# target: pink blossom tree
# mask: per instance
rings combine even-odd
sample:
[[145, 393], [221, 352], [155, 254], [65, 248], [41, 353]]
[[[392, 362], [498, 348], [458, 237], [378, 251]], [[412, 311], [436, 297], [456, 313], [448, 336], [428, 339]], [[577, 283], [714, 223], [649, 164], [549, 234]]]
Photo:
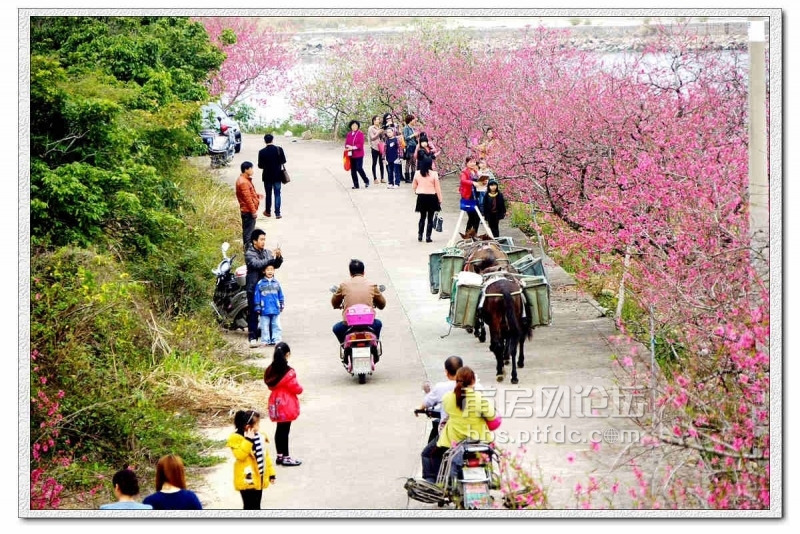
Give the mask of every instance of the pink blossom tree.
[[286, 31], [278, 31], [260, 24], [259, 18], [247, 17], [208, 17], [195, 19], [204, 25], [212, 42], [228, 55], [219, 70], [209, 81], [210, 92], [220, 98], [222, 105], [225, 109], [250, 97], [265, 106], [267, 97], [275, 93], [288, 83], [288, 74], [297, 61], [296, 55], [290, 48], [290, 34]]
[[[405, 44], [368, 43], [356, 57], [350, 56], [353, 85], [385, 96], [387, 107], [414, 110], [442, 152], [442, 167], [459, 167], [487, 127], [492, 126], [500, 144], [489, 164], [504, 181], [506, 196], [535, 206], [553, 231], [549, 243], [559, 255], [579, 257], [583, 280], [591, 274], [626, 278], [624, 291], [640, 310], [639, 317], [618, 324], [626, 336], [657, 339], [661, 364], [655, 376], [622, 373], [635, 385], [648, 389], [653, 395], [652, 411], [638, 421], [648, 433], [641, 447], [653, 456], [679, 458], [676, 464], [654, 461], [648, 481], [637, 463], [633, 467], [639, 486], [631, 489], [640, 505], [727, 508], [769, 508], [769, 356], [769, 288], [751, 267], [747, 196], [746, 81], [736, 55], [713, 53], [708, 44], [680, 28], [660, 29], [646, 48], [607, 65], [598, 55], [568, 46], [568, 32], [528, 29], [519, 46], [507, 50], [454, 47], [443, 50], [414, 37]], [[375, 64], [392, 64], [393, 76], [374, 77]], [[580, 506], [587, 505], [585, 489], [598, 490], [598, 482], [583, 484]]]

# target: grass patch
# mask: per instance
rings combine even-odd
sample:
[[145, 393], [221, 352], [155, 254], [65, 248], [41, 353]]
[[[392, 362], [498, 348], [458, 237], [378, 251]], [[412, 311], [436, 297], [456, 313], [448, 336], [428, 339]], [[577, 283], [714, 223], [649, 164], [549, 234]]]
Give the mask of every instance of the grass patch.
[[208, 453], [223, 445], [198, 433], [198, 420], [220, 414], [227, 420], [230, 409], [259, 406], [263, 401], [262, 371], [252, 366], [227, 343], [208, 304], [212, 297], [214, 280], [209, 270], [219, 261], [221, 241], [233, 242], [240, 233], [237, 202], [231, 189], [188, 162], [175, 170], [170, 178], [185, 199], [180, 214], [182, 225], [171, 242], [145, 258], [125, 260], [111, 250], [66, 247], [55, 250], [35, 250], [31, 258], [31, 398], [31, 443], [45, 447], [32, 462], [32, 469], [43, 469], [43, 480], [53, 478], [64, 487], [59, 508], [94, 508], [101, 503], [114, 501], [110, 478], [123, 465], [136, 465], [144, 495], [152, 490], [153, 468], [160, 457], [171, 452], [182, 456], [189, 472], [225, 461]]

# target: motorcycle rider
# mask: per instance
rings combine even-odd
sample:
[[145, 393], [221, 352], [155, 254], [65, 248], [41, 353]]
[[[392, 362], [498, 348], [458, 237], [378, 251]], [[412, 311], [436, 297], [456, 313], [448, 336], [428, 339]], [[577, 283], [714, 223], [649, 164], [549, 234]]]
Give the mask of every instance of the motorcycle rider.
[[426, 395], [422, 404], [419, 409], [424, 410], [438, 408], [440, 415], [439, 419], [432, 419], [432, 429], [428, 439], [428, 443], [434, 440], [438, 437], [441, 425], [446, 421], [447, 414], [441, 406], [442, 399], [445, 394], [453, 391], [456, 385], [455, 378], [456, 373], [463, 365], [463, 361], [461, 357], [453, 355], [447, 358], [444, 363], [445, 375], [447, 380], [436, 383], [431, 389], [427, 383]]
[[251, 232], [251, 242], [245, 252], [245, 260], [247, 268], [246, 285], [248, 304], [248, 336], [250, 348], [257, 348], [259, 336], [259, 317], [255, 310], [255, 289], [261, 274], [267, 266], [272, 265], [275, 269], [280, 268], [283, 262], [283, 257], [279, 247], [272, 251], [266, 249], [266, 238], [264, 230], [257, 228]]
[[[336, 292], [331, 299], [331, 303], [334, 309], [341, 307], [343, 320], [347, 308], [356, 304], [362, 304], [383, 310], [387, 302], [376, 284], [371, 284], [365, 277], [365, 268], [364, 263], [356, 259], [352, 259], [349, 265], [350, 279], [340, 284]], [[344, 341], [348, 326], [346, 321], [342, 320], [334, 325], [332, 330], [341, 345]], [[372, 328], [378, 339], [382, 328], [382, 322], [375, 317]]]
[[449, 416], [436, 441], [431, 441], [423, 450], [421, 454], [423, 479], [432, 484], [436, 482], [444, 454], [451, 445], [468, 438], [490, 443], [494, 438], [487, 425], [487, 420], [495, 419], [496, 413], [494, 406], [478, 392], [474, 388], [476, 381], [475, 375], [471, 368], [464, 366], [457, 371], [455, 378], [455, 386], [453, 391], [445, 394], [442, 400], [442, 408]]

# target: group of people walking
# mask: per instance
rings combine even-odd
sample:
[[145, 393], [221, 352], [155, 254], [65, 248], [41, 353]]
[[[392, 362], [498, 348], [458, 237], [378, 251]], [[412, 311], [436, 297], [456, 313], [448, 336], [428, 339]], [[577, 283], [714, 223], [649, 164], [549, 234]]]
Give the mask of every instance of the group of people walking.
[[[425, 132], [418, 129], [417, 119], [412, 113], [405, 117], [405, 126], [399, 127], [395, 115], [388, 113], [382, 116], [374, 115], [365, 137], [358, 120], [350, 121], [344, 147], [350, 157], [350, 171], [354, 189], [360, 189], [360, 178], [367, 189], [370, 185], [370, 180], [363, 168], [366, 143], [370, 147], [372, 162], [372, 184], [388, 183], [387, 189], [398, 189], [401, 182], [411, 183], [417, 198], [415, 211], [419, 213], [418, 232], [418, 241], [432, 242], [432, 234], [434, 214], [441, 209], [442, 196], [439, 176], [435, 166], [436, 157], [439, 152]], [[499, 189], [499, 184], [488, 164], [488, 158], [495, 155], [500, 147], [492, 128], [487, 128], [485, 140], [474, 145], [474, 153], [465, 159], [465, 168], [461, 171], [459, 190], [461, 198], [460, 208], [468, 214], [466, 233], [473, 229], [476, 234], [480, 225], [479, 209], [494, 237], [499, 237], [499, 223], [506, 215], [505, 199]]]

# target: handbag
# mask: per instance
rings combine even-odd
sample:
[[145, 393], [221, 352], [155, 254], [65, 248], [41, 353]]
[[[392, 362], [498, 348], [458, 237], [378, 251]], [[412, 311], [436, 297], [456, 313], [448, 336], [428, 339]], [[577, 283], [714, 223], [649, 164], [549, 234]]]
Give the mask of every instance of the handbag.
[[438, 211], [434, 213], [433, 222], [433, 226], [434, 230], [438, 232], [442, 232], [443, 230], [443, 218], [440, 212], [438, 212]]
[[345, 171], [349, 171], [351, 168], [351, 163], [350, 158], [348, 154], [348, 150], [343, 151], [343, 166]]
[[285, 167], [286, 166], [282, 166], [282, 176], [281, 180], [283, 184], [287, 184], [291, 181], [290, 176], [288, 172]]
[[385, 156], [385, 144], [383, 141], [379, 141], [378, 143], [378, 147], [379, 153], [383, 156]]
[[460, 208], [461, 210], [469, 212], [470, 211], [474, 211], [476, 207], [476, 202], [474, 199], [470, 199], [466, 200], [461, 198], [460, 203]]

